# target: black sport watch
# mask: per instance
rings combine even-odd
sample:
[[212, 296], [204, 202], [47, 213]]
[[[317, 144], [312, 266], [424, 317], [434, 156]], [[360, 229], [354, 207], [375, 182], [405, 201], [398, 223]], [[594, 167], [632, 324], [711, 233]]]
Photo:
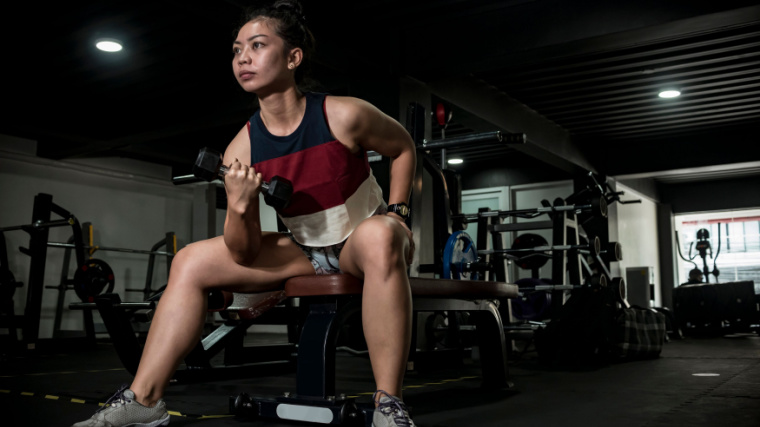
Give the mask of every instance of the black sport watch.
[[392, 204], [387, 207], [387, 211], [397, 214], [405, 220], [409, 220], [408, 219], [410, 215], [410, 210], [409, 206], [405, 203], [398, 203], [396, 204]]

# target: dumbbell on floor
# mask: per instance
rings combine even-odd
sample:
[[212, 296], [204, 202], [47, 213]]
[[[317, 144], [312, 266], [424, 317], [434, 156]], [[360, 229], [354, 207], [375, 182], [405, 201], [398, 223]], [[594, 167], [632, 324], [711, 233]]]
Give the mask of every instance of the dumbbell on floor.
[[[229, 168], [223, 164], [222, 154], [205, 147], [199, 153], [193, 168], [193, 173], [195, 177], [209, 182], [219, 178], [223, 178], [227, 173]], [[275, 175], [270, 182], [263, 182], [262, 186], [265, 202], [269, 205], [279, 210], [288, 206], [293, 190], [292, 184], [289, 180]]]

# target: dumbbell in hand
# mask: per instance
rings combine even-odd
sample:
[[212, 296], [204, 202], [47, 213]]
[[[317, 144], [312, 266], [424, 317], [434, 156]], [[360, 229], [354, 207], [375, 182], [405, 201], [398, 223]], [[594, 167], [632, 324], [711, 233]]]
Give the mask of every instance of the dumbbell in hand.
[[[227, 173], [229, 168], [223, 164], [222, 155], [204, 146], [199, 153], [193, 168], [193, 173], [195, 177], [209, 182], [215, 179], [224, 177]], [[288, 206], [293, 190], [292, 184], [289, 180], [275, 175], [270, 182], [262, 182], [262, 186], [265, 202], [269, 205], [278, 210]]]

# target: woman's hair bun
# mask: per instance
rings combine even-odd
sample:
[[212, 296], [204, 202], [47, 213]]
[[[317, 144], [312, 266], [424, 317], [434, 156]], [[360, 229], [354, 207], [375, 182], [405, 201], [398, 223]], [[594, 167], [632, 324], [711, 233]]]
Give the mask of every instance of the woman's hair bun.
[[303, 9], [302, 5], [296, 0], [277, 0], [273, 5], [274, 9], [287, 10], [292, 13], [297, 17], [302, 20], [304, 20]]

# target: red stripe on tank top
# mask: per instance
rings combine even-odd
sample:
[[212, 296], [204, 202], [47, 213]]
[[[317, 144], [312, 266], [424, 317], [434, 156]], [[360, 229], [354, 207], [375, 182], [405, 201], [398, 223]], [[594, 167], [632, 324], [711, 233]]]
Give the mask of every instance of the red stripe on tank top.
[[269, 160], [253, 165], [257, 172], [261, 173], [264, 180], [268, 182], [275, 176], [280, 176], [291, 181], [294, 189], [290, 205], [279, 213], [286, 217], [291, 217], [315, 213], [344, 204], [369, 177], [370, 168], [365, 154], [353, 154], [339, 141], [335, 140], [285, 156]]

